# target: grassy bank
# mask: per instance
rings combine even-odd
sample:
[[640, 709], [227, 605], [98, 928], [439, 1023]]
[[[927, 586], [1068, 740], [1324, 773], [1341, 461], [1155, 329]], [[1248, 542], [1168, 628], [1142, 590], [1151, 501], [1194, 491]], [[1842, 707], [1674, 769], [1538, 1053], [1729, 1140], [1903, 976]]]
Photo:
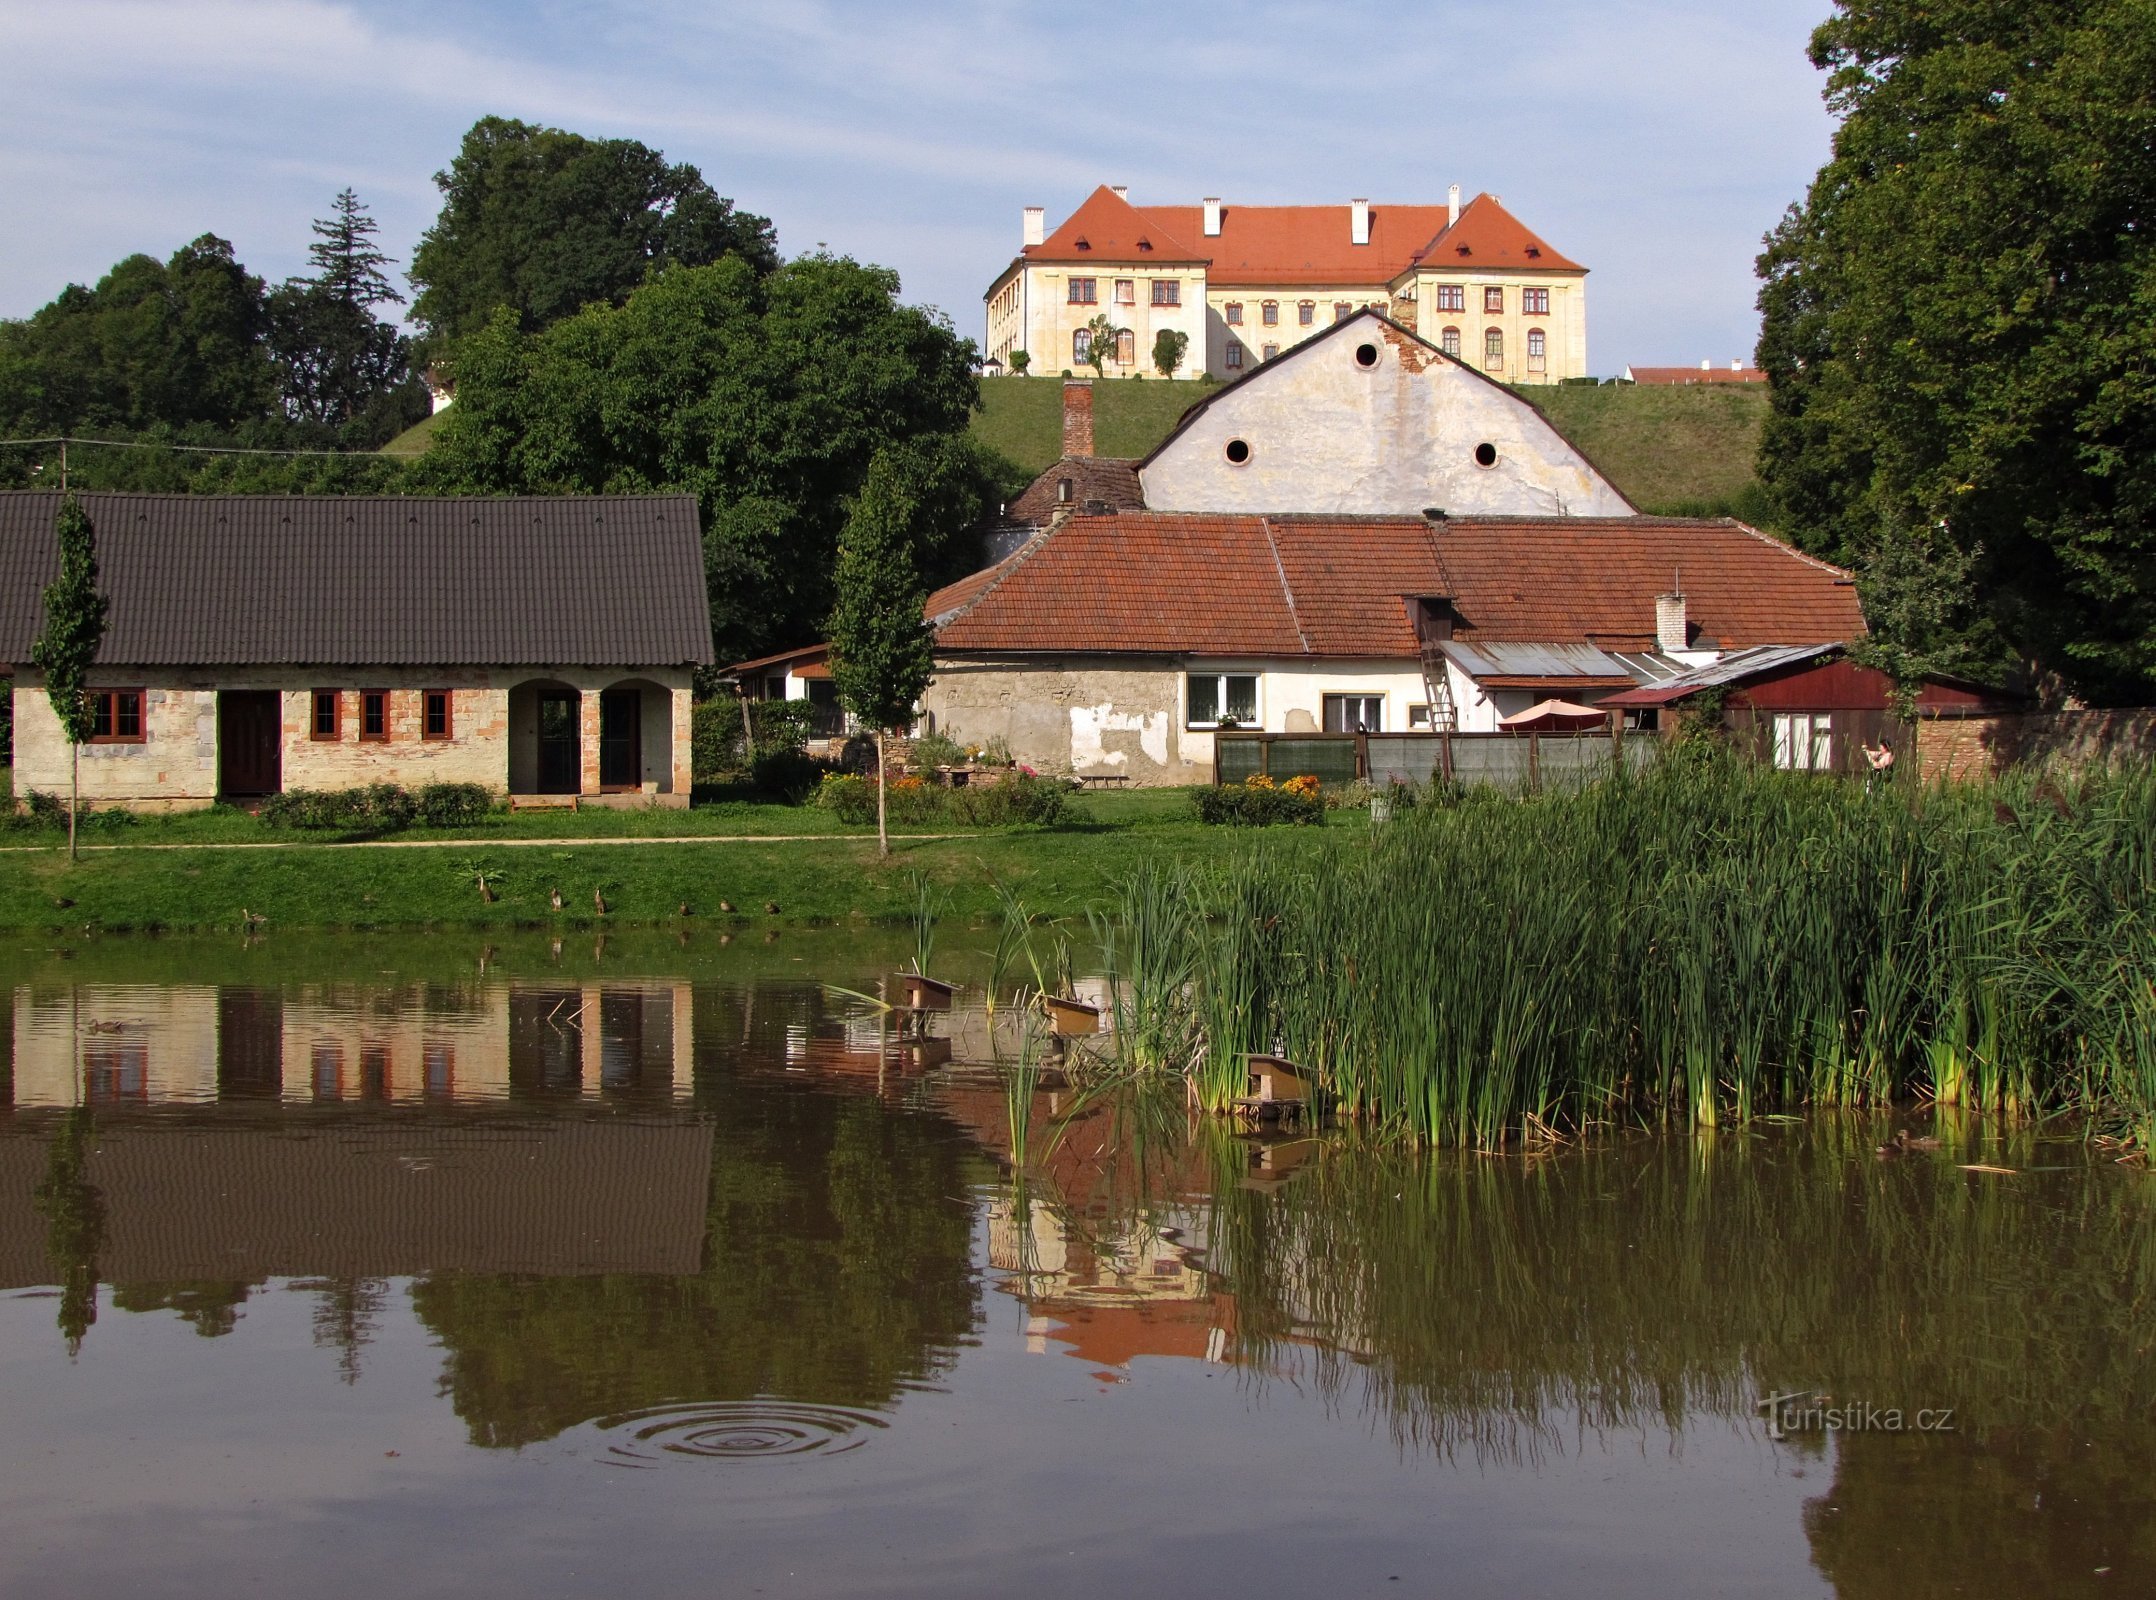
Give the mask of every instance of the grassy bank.
[[[128, 828], [84, 835], [97, 846], [72, 866], [57, 838], [16, 832], [7, 841], [40, 840], [40, 848], [0, 853], [0, 929], [74, 936], [89, 932], [238, 929], [249, 912], [273, 929], [600, 927], [679, 924], [684, 902], [692, 924], [742, 928], [808, 921], [887, 920], [911, 915], [916, 873], [947, 887], [954, 916], [985, 917], [997, 910], [996, 884], [1016, 886], [1043, 916], [1080, 915], [1120, 876], [1161, 855], [1199, 862], [1223, 860], [1237, 844], [1232, 834], [1195, 823], [1183, 790], [1084, 796], [1070, 824], [969, 832], [946, 838], [897, 837], [890, 861], [878, 861], [873, 830], [847, 827], [817, 808], [741, 804], [680, 812], [540, 813], [498, 818], [484, 828], [432, 834], [415, 829], [396, 837], [420, 848], [368, 848], [269, 832], [241, 812], [144, 819]], [[1341, 814], [1326, 834], [1268, 839], [1259, 849], [1317, 851], [1359, 835], [1361, 814]], [[598, 844], [654, 831], [707, 837], [710, 842]], [[497, 900], [482, 900], [474, 878], [488, 871]], [[839, 839], [788, 838], [803, 833], [848, 835]], [[269, 841], [280, 849], [233, 848]]]
[[[1062, 382], [1059, 374], [987, 379], [981, 382], [981, 406], [971, 422], [974, 436], [1022, 468], [1030, 478], [1061, 456]], [[1137, 457], [1145, 455], [1166, 436], [1186, 409], [1219, 387], [1215, 384], [1187, 379], [1164, 381], [1152, 377], [1135, 381], [1119, 379], [1095, 384], [1096, 453], [1109, 457]], [[1090, 376], [1090, 369], [1080, 369], [1078, 376]]]
[[1605, 385], [1563, 385], [1520, 390], [1644, 512], [1683, 515], [1735, 515], [1759, 522], [1769, 518], [1755, 472], [1760, 433], [1769, 405], [1764, 387]]
[[1219, 1106], [1241, 1092], [1243, 1054], [1279, 1047], [1317, 1072], [1345, 1110], [1418, 1141], [1483, 1147], [1634, 1122], [1719, 1123], [1810, 1106], [1875, 1105], [1913, 1096], [2017, 1116], [2065, 1107], [2113, 1113], [2142, 1149], [2156, 1145], [2156, 777], [2145, 774], [1880, 792], [1731, 765], [1675, 763], [1641, 779], [1517, 802], [1474, 791], [1455, 804], [1425, 803], [1365, 848], [1316, 865], [1286, 855], [1240, 857], [1221, 873], [1149, 865], [1122, 886], [1118, 963], [1129, 990], [1119, 1044], [1134, 1067], [1192, 1071], [1202, 1099]]

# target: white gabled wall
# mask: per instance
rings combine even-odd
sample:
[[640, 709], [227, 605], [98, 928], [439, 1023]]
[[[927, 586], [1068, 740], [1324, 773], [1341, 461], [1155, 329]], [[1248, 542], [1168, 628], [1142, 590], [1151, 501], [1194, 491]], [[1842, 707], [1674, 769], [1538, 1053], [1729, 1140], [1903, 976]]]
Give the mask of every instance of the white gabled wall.
[[[1156, 511], [1256, 514], [1415, 514], [1436, 506], [1455, 516], [1612, 516], [1633, 514], [1631, 505], [1525, 399], [1459, 365], [1383, 319], [1362, 314], [1286, 353], [1266, 369], [1213, 399], [1140, 470], [1146, 505]], [[1247, 462], [1230, 461], [1227, 447], [1238, 439], [1250, 448]], [[1481, 465], [1476, 452], [1488, 444], [1494, 464]], [[1357, 360], [1364, 348], [1376, 352], [1371, 366]]]

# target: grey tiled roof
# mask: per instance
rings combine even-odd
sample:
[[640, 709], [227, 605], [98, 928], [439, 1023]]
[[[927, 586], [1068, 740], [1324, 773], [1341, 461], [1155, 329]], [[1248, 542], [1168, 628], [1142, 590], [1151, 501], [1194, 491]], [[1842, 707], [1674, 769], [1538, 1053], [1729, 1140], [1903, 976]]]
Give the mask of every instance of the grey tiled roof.
[[[112, 602], [100, 662], [111, 665], [478, 665], [649, 666], [708, 664], [712, 657], [697, 502], [689, 495], [478, 498], [85, 494], [81, 498], [95, 529], [101, 586]], [[0, 493], [0, 663], [25, 664], [42, 618], [41, 592], [56, 574], [55, 493]]]

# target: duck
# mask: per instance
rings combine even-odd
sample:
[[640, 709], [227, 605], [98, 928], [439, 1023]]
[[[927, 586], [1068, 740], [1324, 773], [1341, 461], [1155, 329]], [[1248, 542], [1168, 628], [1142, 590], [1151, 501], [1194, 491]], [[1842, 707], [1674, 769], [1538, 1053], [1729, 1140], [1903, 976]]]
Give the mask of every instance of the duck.
[[1938, 1150], [1942, 1144], [1938, 1138], [1930, 1136], [1915, 1136], [1905, 1129], [1897, 1131], [1890, 1140], [1877, 1146], [1877, 1155], [1883, 1159], [1910, 1153]]
[[736, 908], [730, 900], [722, 898], [718, 903], [718, 908], [721, 913], [730, 915], [736, 913]]
[[593, 892], [593, 902], [598, 915], [603, 916], [608, 915], [609, 907], [602, 890], [595, 888]]
[[564, 906], [564, 899], [558, 887], [552, 887], [550, 891], [550, 903], [553, 911], [560, 912]]

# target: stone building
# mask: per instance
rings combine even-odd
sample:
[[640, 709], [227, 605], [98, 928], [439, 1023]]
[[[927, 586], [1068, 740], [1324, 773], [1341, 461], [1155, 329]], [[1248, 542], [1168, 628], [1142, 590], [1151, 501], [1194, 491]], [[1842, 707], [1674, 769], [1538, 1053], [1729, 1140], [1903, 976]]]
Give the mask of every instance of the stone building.
[[[103, 646], [91, 677], [97, 731], [80, 756], [84, 800], [149, 809], [186, 809], [300, 788], [466, 781], [509, 795], [582, 796], [586, 803], [683, 806], [689, 802], [691, 675], [712, 658], [698, 510], [694, 497], [400, 498], [91, 494], [80, 497], [95, 529], [101, 587], [110, 604]], [[57, 572], [54, 493], [0, 494], [0, 658], [14, 667], [14, 792], [67, 792], [70, 751], [28, 655], [42, 621], [41, 592]]]
[[1731, 520], [1248, 514], [1083, 510], [1057, 521], [1008, 558], [931, 596], [927, 609], [937, 632], [935, 679], [921, 701], [926, 723], [964, 742], [1003, 740], [1018, 759], [1043, 770], [1154, 785], [1211, 781], [1217, 732], [1496, 732], [1499, 719], [1550, 697], [1586, 704], [1756, 645], [1840, 643], [1865, 631], [1851, 576]]
[[1486, 193], [1462, 206], [1457, 185], [1444, 205], [1377, 204], [1361, 198], [1334, 205], [1244, 206], [1209, 198], [1198, 204], [1134, 206], [1122, 187], [1103, 186], [1051, 232], [1042, 207], [1025, 209], [1022, 249], [985, 292], [986, 353], [998, 369], [1009, 370], [1014, 351], [1025, 350], [1035, 373], [1077, 373], [1090, 368], [1089, 322], [1103, 313], [1119, 331], [1116, 349], [1103, 357], [1102, 376], [1152, 373], [1154, 341], [1162, 331], [1181, 332], [1189, 340], [1182, 374], [1232, 379], [1364, 308], [1385, 311], [1451, 354], [1504, 381], [1539, 385], [1587, 375], [1586, 267], [1562, 255]]

